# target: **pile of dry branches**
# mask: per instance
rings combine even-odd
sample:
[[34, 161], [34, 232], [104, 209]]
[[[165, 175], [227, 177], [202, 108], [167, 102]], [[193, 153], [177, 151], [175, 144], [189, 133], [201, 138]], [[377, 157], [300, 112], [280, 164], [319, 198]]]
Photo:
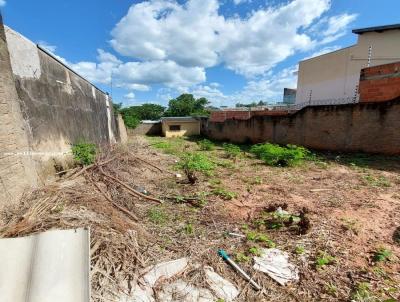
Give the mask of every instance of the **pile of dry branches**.
[[[114, 301], [122, 293], [129, 293], [131, 285], [137, 277], [138, 268], [143, 268], [151, 260], [146, 260], [146, 250], [139, 250], [141, 246], [151, 245], [152, 239], [138, 223], [136, 202], [141, 201], [152, 203], [158, 203], [163, 202], [157, 198], [149, 196], [141, 192], [133, 186], [132, 181], [134, 177], [130, 168], [139, 169], [144, 166], [157, 171], [162, 171], [151, 163], [141, 159], [126, 150], [118, 149], [111, 149], [101, 152], [95, 164], [82, 168], [77, 168], [71, 171], [61, 179], [51, 184], [27, 194], [22, 198], [21, 203], [13, 207], [6, 207], [0, 214], [0, 237], [18, 237], [53, 229], [63, 229], [83, 227], [89, 227], [91, 231], [91, 269], [92, 297], [93, 301]], [[144, 243], [139, 245], [138, 240]]]

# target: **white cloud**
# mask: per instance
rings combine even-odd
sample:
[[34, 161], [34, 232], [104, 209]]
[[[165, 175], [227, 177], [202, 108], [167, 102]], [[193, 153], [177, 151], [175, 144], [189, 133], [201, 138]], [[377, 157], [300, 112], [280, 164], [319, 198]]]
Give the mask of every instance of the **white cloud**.
[[[219, 0], [189, 0], [182, 4], [172, 0], [151, 0], [132, 5], [127, 13], [112, 30], [110, 43], [117, 54], [132, 58], [124, 62], [111, 53], [98, 49], [97, 62], [84, 62], [72, 63], [59, 58], [89, 80], [96, 83], [110, 84], [112, 79], [114, 86], [131, 91], [149, 91], [152, 85], [160, 85], [175, 92], [192, 91], [197, 97], [204, 96], [217, 102], [240, 102], [275, 99], [280, 100], [283, 87], [296, 87], [296, 77], [290, 68], [274, 74], [274, 67], [296, 52], [309, 52], [340, 37], [345, 33], [350, 22], [355, 19], [356, 15], [344, 14], [328, 17], [323, 17], [331, 5], [330, 0], [294, 0], [278, 6], [262, 6], [252, 11], [245, 17], [226, 17], [219, 12]], [[246, 77], [248, 81], [242, 92], [238, 92], [228, 97], [221, 92], [218, 83], [203, 84], [206, 80], [206, 68], [218, 65], [223, 66]], [[315, 55], [334, 50], [336, 46], [321, 48]], [[56, 48], [51, 45], [46, 45], [55, 52]], [[171, 94], [162, 92], [163, 97]], [[239, 2], [250, 0], [233, 0]]]
[[6, 5], [6, 1], [4, 0], [0, 0], [0, 7], [2, 7]]
[[251, 2], [251, 0], [233, 0], [234, 4], [237, 5], [247, 2]]
[[131, 100], [135, 98], [135, 94], [132, 92], [129, 93], [125, 95], [124, 96], [125, 99], [127, 99]]
[[37, 44], [49, 52], [54, 54], [56, 52], [57, 46], [52, 45], [45, 41], [40, 41], [38, 42], [37, 43]]
[[255, 11], [245, 18], [236, 17], [226, 18], [218, 12], [219, 4], [217, 0], [190, 0], [181, 5], [176, 2], [164, 0], [155, 0], [132, 5], [127, 14], [113, 29], [111, 44], [118, 53], [137, 59], [147, 61], [171, 61], [181, 66], [190, 67], [210, 67], [222, 63], [239, 74], [250, 76], [262, 74], [298, 50], [307, 50], [314, 46], [315, 42], [305, 33], [299, 33], [300, 29], [305, 28], [330, 8], [330, 0], [295, 0], [285, 5], [277, 7], [265, 7]]

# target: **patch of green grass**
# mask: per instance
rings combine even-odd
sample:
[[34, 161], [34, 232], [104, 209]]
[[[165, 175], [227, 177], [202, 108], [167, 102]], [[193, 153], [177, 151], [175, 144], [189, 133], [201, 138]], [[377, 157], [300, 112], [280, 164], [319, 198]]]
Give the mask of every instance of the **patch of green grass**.
[[305, 253], [305, 249], [304, 246], [298, 245], [297, 247], [296, 245], [295, 252], [296, 254], [301, 255]]
[[237, 194], [235, 192], [227, 190], [221, 187], [217, 187], [212, 190], [213, 194], [220, 197], [225, 200], [231, 200], [236, 198], [237, 196]]
[[149, 140], [151, 144], [154, 148], [162, 150], [164, 153], [174, 155], [178, 155], [182, 152], [185, 147], [185, 145], [186, 141], [182, 138], [169, 138], [151, 137], [146, 138]]
[[274, 248], [276, 246], [274, 242], [267, 236], [263, 234], [258, 233], [254, 231], [249, 231], [251, 232], [247, 232], [246, 236], [247, 240], [261, 243], [266, 244], [264, 245], [270, 248]]
[[336, 258], [328, 254], [328, 253], [324, 251], [320, 251], [319, 250], [318, 255], [315, 261], [316, 266], [319, 270], [319, 268], [323, 268], [327, 265], [329, 265], [333, 264], [336, 260]]
[[235, 257], [236, 262], [241, 263], [249, 262], [250, 261], [250, 257], [247, 256], [243, 253], [237, 253]]
[[234, 158], [238, 157], [241, 153], [241, 151], [240, 147], [234, 144], [228, 143], [224, 143], [222, 146], [224, 150], [227, 157], [230, 158]]
[[262, 178], [259, 176], [257, 176], [253, 178], [251, 182], [252, 185], [258, 185], [262, 184]]
[[96, 146], [95, 144], [86, 142], [80, 142], [78, 143], [73, 145], [71, 149], [75, 161], [82, 165], [89, 165], [93, 163], [94, 163], [96, 156], [97, 151]]
[[252, 246], [254, 247], [249, 248], [249, 253], [250, 253], [255, 256], [261, 256], [261, 251], [258, 247]]
[[186, 235], [193, 235], [194, 233], [194, 227], [192, 223], [187, 223], [184, 228], [184, 231]]
[[310, 153], [306, 148], [293, 145], [281, 146], [274, 144], [267, 143], [265, 144], [258, 144], [253, 146], [250, 150], [250, 152], [256, 155], [260, 159], [264, 161], [267, 165], [274, 166], [279, 166], [283, 167], [290, 166], [294, 166], [300, 164], [303, 160], [307, 158]]
[[375, 187], [391, 187], [391, 183], [390, 182], [386, 177], [382, 176], [380, 176], [376, 177], [370, 174], [367, 174], [362, 176], [362, 179], [365, 185], [367, 185]]
[[389, 261], [392, 255], [392, 251], [389, 250], [383, 247], [381, 247], [374, 252], [373, 259], [374, 262], [384, 262]]
[[371, 295], [372, 297], [370, 290], [370, 284], [366, 282], [361, 282], [357, 284], [356, 287], [351, 296], [351, 299], [355, 301], [360, 302], [373, 301]]
[[204, 139], [197, 142], [197, 143], [200, 149], [200, 150], [205, 151], [211, 151], [215, 149], [215, 144], [211, 141], [207, 139]]
[[164, 209], [163, 209], [159, 207], [154, 207], [150, 209], [149, 209], [147, 213], [147, 216], [151, 222], [157, 224], [161, 225], [166, 223], [168, 219], [168, 217], [167, 213], [165, 213]]

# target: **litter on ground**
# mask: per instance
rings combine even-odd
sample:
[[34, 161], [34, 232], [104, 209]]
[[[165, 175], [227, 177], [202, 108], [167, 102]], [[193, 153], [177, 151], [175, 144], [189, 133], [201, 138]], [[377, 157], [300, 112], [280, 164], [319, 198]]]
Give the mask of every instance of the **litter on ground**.
[[299, 276], [297, 267], [288, 261], [289, 257], [287, 253], [275, 248], [269, 249], [262, 249], [260, 257], [254, 257], [254, 269], [261, 271], [267, 274], [281, 285], [285, 285], [289, 282], [299, 281]]

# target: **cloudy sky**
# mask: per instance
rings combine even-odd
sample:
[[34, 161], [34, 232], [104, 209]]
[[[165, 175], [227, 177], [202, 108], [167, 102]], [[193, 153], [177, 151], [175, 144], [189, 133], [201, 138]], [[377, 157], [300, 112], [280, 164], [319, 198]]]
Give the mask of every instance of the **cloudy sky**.
[[0, 5], [5, 23], [30, 39], [48, 49], [79, 73], [106, 91], [112, 93], [114, 101], [130, 105], [152, 102], [165, 105], [172, 98], [184, 92], [192, 93], [199, 97], [205, 96], [215, 105], [230, 105], [262, 100], [272, 102], [281, 101], [284, 87], [295, 88], [297, 64], [300, 60], [356, 43], [356, 36], [350, 32], [354, 28], [399, 23], [400, 0], [278, 0], [227, 0], [223, 1], [205, 0], [171, 1], [85, 0], [0, 0]]

